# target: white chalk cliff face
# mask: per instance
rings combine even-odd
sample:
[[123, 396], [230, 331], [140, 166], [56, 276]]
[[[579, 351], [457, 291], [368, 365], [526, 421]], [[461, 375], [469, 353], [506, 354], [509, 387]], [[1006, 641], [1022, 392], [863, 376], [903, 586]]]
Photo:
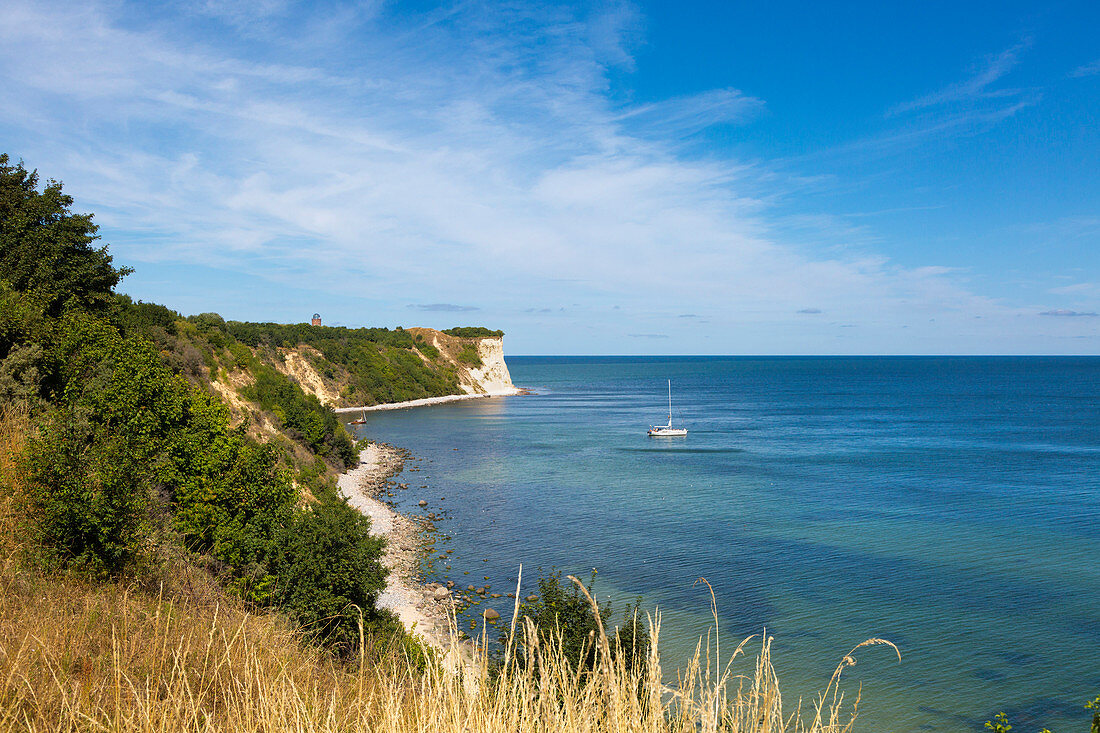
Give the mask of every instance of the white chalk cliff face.
[[482, 367], [466, 367], [465, 371], [460, 373], [460, 387], [469, 394], [504, 395], [515, 394], [518, 390], [513, 384], [504, 356], [503, 345], [503, 338], [482, 338], [478, 344], [478, 352], [482, 362]]
[[[503, 337], [472, 339], [457, 338], [433, 329], [415, 327], [406, 329], [415, 336], [419, 336], [440, 351], [444, 359], [450, 362], [457, 370], [460, 388], [465, 394], [490, 395], [510, 395], [520, 392], [513, 384], [504, 356]], [[476, 343], [479, 357], [482, 362], [481, 366], [475, 367], [461, 361], [458, 357], [463, 347], [471, 342]]]

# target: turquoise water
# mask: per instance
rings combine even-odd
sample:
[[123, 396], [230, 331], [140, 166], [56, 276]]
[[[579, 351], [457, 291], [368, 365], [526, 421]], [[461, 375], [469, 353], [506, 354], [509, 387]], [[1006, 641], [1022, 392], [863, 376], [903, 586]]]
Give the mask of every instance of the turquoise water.
[[[884, 647], [861, 650], [849, 679], [863, 684], [859, 730], [977, 730], [999, 710], [1007, 711], [1020, 732], [1088, 730], [1082, 704], [1100, 691], [1100, 358], [667, 358], [508, 358], [514, 381], [538, 394], [370, 415], [358, 434], [410, 449], [420, 460], [407, 465], [397, 507], [408, 514], [440, 512], [452, 569], [436, 564], [437, 577], [512, 591], [520, 562], [528, 579], [540, 565], [585, 575], [598, 567], [596, 591], [621, 600], [642, 596], [644, 608], [661, 608], [663, 662], [669, 670], [684, 662], [709, 624], [709, 594], [694, 581], [704, 576], [716, 589], [723, 644], [767, 629], [787, 708], [822, 689], [840, 658], [865, 637], [884, 637], [901, 647], [902, 662]], [[667, 378], [672, 378], [676, 415], [691, 431], [686, 438], [650, 439], [644, 428], [664, 421]]]

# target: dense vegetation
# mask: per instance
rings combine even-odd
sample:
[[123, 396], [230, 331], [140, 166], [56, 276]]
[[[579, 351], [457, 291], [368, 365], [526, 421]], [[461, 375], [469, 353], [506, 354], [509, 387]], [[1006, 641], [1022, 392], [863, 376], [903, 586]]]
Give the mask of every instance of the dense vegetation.
[[301, 324], [246, 323], [232, 321], [206, 325], [207, 333], [216, 326], [223, 331], [222, 340], [234, 340], [257, 349], [306, 345], [320, 352], [313, 365], [322, 375], [335, 376], [339, 370], [347, 383], [342, 385], [341, 397], [352, 405], [370, 405], [454, 394], [459, 392], [458, 377], [453, 367], [439, 360], [439, 351], [423, 340], [402, 329], [325, 327]]
[[[347, 653], [357, 644], [360, 609], [367, 624], [389, 632], [397, 627], [373, 605], [384, 584], [380, 541], [368, 535], [369, 521], [338, 498], [331, 475], [358, 460], [350, 439], [334, 414], [232, 337], [218, 316], [203, 315], [188, 321], [163, 306], [135, 302], [112, 291], [128, 270], [114, 267], [105, 247], [93, 247], [98, 231], [90, 216], [71, 213], [71, 199], [51, 180], [40, 193], [37, 176], [0, 156], [0, 409], [28, 412], [35, 425], [17, 461], [18, 488], [6, 487], [22, 519], [26, 560], [48, 571], [63, 569], [98, 578], [157, 578], [167, 558], [183, 553], [212, 571], [225, 587], [253, 606], [281, 608], [323, 641]], [[244, 426], [231, 427], [229, 409], [206, 389], [211, 375], [246, 368], [253, 376], [248, 395], [278, 420], [291, 440], [259, 441]], [[309, 489], [308, 503], [299, 488]]]
[[443, 330], [442, 332], [451, 336], [462, 338], [500, 338], [504, 336], [503, 330], [491, 330], [485, 327], [457, 327]]

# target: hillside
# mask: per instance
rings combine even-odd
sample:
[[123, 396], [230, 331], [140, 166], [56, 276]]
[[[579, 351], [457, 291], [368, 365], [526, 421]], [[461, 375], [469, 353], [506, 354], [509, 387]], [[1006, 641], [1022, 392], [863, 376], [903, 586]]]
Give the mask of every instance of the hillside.
[[455, 335], [427, 328], [365, 329], [270, 323], [217, 322], [216, 317], [199, 317], [204, 334], [231, 347], [234, 342], [248, 347], [255, 358], [295, 381], [302, 389], [329, 407], [358, 407], [461, 394], [511, 394], [515, 392], [503, 355], [503, 333], [480, 329], [451, 329], [476, 335]]

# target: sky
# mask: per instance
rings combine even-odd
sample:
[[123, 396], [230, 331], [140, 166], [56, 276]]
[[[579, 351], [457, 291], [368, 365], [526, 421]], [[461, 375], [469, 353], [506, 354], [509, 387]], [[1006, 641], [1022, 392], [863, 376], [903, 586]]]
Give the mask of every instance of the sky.
[[236, 320], [299, 322], [319, 311], [327, 325], [501, 328], [508, 354], [1098, 354], [1100, 341], [1100, 4], [1077, 2], [783, 2], [409, 3], [265, 0], [138, 3], [121, 0], [6, 0], [0, 4], [0, 150], [64, 185], [79, 212], [92, 212], [116, 262], [136, 268], [119, 290], [188, 314], [213, 311]]

